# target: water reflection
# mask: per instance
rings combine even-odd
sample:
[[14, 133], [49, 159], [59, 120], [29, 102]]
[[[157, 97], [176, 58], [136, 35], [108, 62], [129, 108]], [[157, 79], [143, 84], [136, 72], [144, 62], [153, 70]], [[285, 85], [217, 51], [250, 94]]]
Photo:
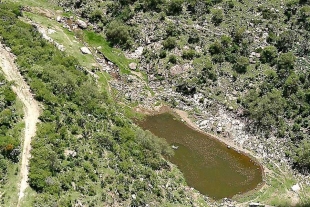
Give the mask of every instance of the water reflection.
[[147, 118], [137, 124], [145, 129], [149, 130], [156, 135], [166, 139], [168, 143], [177, 148], [175, 151], [175, 155], [169, 159], [172, 163], [176, 164], [183, 173], [188, 185], [193, 187], [198, 190], [203, 194], [205, 194], [216, 199], [227, 197], [231, 197], [239, 193], [243, 193], [253, 189], [262, 181], [262, 172], [259, 166], [248, 157], [235, 151], [235, 150], [227, 148], [227, 146], [217, 140], [210, 138], [206, 135], [198, 132], [192, 129], [177, 119], [172, 115], [167, 113], [157, 115], [145, 117]]

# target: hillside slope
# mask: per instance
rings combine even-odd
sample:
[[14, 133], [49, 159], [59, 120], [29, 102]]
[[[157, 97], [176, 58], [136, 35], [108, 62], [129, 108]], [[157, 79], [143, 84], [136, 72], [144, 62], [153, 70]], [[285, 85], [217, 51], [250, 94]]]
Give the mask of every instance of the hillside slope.
[[307, 156], [309, 152], [309, 113], [310, 109], [309, 94], [309, 68], [310, 64], [309, 55], [310, 51], [309, 38], [309, 15], [310, 7], [308, 1], [289, 0], [285, 1], [201, 1], [197, 0], [191, 1], [174, 0], [168, 1], [68, 1], [62, 0], [57, 3], [66, 10], [88, 19], [90, 23], [88, 27], [102, 33], [114, 46], [123, 48], [131, 56], [133, 50], [143, 48], [143, 54], [138, 56], [139, 62], [138, 69], [147, 74], [149, 86], [155, 93], [155, 97], [149, 101], [146, 96], [129, 87], [117, 88], [133, 101], [146, 100], [145, 105], [164, 100], [175, 106], [180, 107], [197, 103], [202, 110], [215, 111], [222, 107], [240, 117], [247, 119], [246, 127], [252, 132], [263, 137], [275, 137], [285, 142], [285, 152], [289, 159], [290, 164], [305, 173], [310, 169], [309, 160]]
[[[126, 1], [74, 1], [58, 0], [58, 4], [64, 11], [50, 12], [46, 9], [24, 7], [24, 14], [35, 21], [41, 22], [40, 15], [47, 17], [50, 21], [41, 21], [48, 28], [64, 27], [66, 32], [89, 45], [91, 50], [98, 55], [96, 60], [105, 67], [89, 66], [89, 70], [98, 72], [103, 70], [111, 74], [110, 82], [112, 89], [113, 99], [129, 106], [140, 105], [148, 109], [163, 104], [189, 111], [197, 125], [202, 129], [221, 137], [251, 151], [272, 173], [266, 177], [267, 186], [258, 192], [238, 199], [242, 201], [262, 201], [274, 205], [283, 206], [296, 204], [300, 197], [300, 203], [307, 205], [309, 195], [309, 142], [309, 78], [309, 1], [229, 1], [198, 1], [166, 0]], [[87, 141], [74, 138], [93, 136], [95, 130], [77, 117], [87, 117], [87, 121], [97, 127], [105, 126], [108, 132], [116, 141], [104, 146], [118, 158], [112, 162], [119, 164], [119, 148], [115, 149], [113, 144], [119, 144], [120, 140], [113, 126], [131, 128], [131, 123], [120, 112], [124, 111], [123, 105], [110, 108], [114, 103], [106, 92], [102, 95], [95, 95], [95, 99], [102, 104], [103, 99], [106, 107], [100, 112], [85, 105], [93, 96], [81, 103], [84, 98], [76, 99], [72, 82], [80, 87], [81, 80], [75, 82], [77, 77], [84, 77], [82, 73], [77, 74], [74, 79], [64, 80], [68, 75], [64, 71], [53, 73], [45, 68], [45, 64], [41, 63], [30, 69], [24, 69], [29, 80], [39, 78], [44, 83], [37, 81], [33, 86], [39, 99], [51, 106], [43, 117], [46, 122], [57, 124], [57, 131], [48, 133], [60, 135], [72, 139], [81, 144]], [[67, 181], [73, 186], [59, 187], [64, 178], [58, 174], [71, 166], [61, 161], [69, 158], [53, 155], [46, 165], [48, 169], [46, 175], [34, 178], [32, 187], [38, 192], [42, 192], [39, 203], [55, 197], [53, 193], [72, 189], [70, 196], [77, 198], [76, 190], [82, 194], [94, 191], [74, 187], [78, 179]], [[37, 147], [49, 146], [48, 152], [60, 148], [56, 154], [80, 152], [89, 165], [96, 166], [85, 153], [93, 154], [93, 146], [102, 146], [96, 141], [86, 144], [86, 148], [74, 147], [65, 141], [58, 143], [59, 138], [58, 135], [50, 146], [46, 140]], [[111, 188], [128, 179], [122, 179], [104, 187], [109, 193], [103, 190], [107, 204], [129, 203], [135, 193], [121, 185], [115, 192], [116, 196], [111, 192]], [[178, 203], [184, 197], [166, 194], [163, 201]], [[57, 107], [61, 107], [69, 114], [75, 114], [69, 120], [60, 113], [53, 114]], [[292, 192], [291, 188], [296, 182], [302, 186], [301, 192]], [[65, 49], [65, 53], [76, 55], [76, 49], [71, 45]], [[26, 62], [22, 56], [19, 65], [26, 68], [34, 62]], [[81, 65], [87, 67], [86, 57], [79, 54], [78, 59], [83, 61]], [[91, 113], [101, 114], [103, 110], [109, 118], [103, 118], [98, 115], [92, 118]], [[83, 199], [79, 197], [75, 202], [87, 202], [95, 199], [90, 197]], [[90, 172], [85, 168], [76, 170], [76, 175]], [[89, 181], [88, 186], [99, 187], [97, 181]], [[67, 67], [78, 64], [69, 58]], [[52, 89], [52, 87], [66, 81], [70, 83]], [[73, 108], [61, 104], [68, 101], [73, 104]], [[33, 159], [33, 169], [39, 168], [36, 164], [39, 160]], [[78, 97], [89, 93], [88, 86]], [[97, 125], [98, 116], [106, 123]], [[54, 191], [42, 180], [47, 178]], [[82, 78], [94, 86], [96, 81]], [[60, 95], [63, 91], [70, 94], [67, 98]], [[96, 148], [94, 157], [103, 153]], [[70, 134], [65, 133], [65, 129], [75, 129]], [[47, 3], [39, 1], [30, 5], [38, 5]], [[59, 80], [49, 84], [51, 77]], [[113, 171], [106, 174], [113, 174], [118, 171], [112, 167]], [[38, 88], [47, 89], [42, 94]], [[55, 39], [64, 39], [54, 34]], [[166, 178], [166, 172], [160, 175]], [[48, 1], [52, 5], [56, 1]], [[91, 109], [85, 111], [84, 106]], [[147, 191], [145, 186], [141, 191]], [[84, 67], [77, 67], [83, 71]], [[107, 160], [114, 160], [108, 156]], [[52, 128], [56, 126], [46, 126]]]
[[32, 141], [29, 178], [29, 185], [37, 193], [34, 200], [26, 193], [20, 206], [72, 206], [76, 205], [97, 206], [160, 205], [184, 205], [188, 206], [194, 203], [199, 206], [205, 206], [208, 198], [187, 187], [181, 173], [172, 165], [162, 158], [162, 154], [168, 156], [172, 151], [166, 142], [134, 126], [130, 120], [120, 113], [123, 109], [109, 97], [105, 87], [100, 86], [101, 82], [96, 83], [92, 76], [83, 70], [76, 59], [60, 51], [53, 45], [44, 40], [36, 28], [19, 20], [20, 7], [8, 4], [0, 4], [0, 35], [4, 44], [10, 47], [16, 56], [16, 62], [20, 70], [36, 99], [41, 104], [43, 109], [37, 129], [36, 135]]

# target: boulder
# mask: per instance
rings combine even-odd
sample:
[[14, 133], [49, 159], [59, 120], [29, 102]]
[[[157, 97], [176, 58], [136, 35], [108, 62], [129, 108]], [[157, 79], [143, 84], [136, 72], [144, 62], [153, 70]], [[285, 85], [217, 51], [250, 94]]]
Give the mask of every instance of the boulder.
[[300, 187], [298, 183], [296, 184], [291, 187], [292, 191], [296, 192], [300, 191]]
[[65, 49], [64, 45], [58, 44], [56, 45], [57, 47], [60, 51], [64, 51]]
[[11, 48], [9, 47], [5, 47], [5, 49], [7, 52], [11, 52]]
[[132, 70], [136, 70], [137, 66], [137, 65], [138, 64], [133, 62], [129, 64], [129, 68]]
[[68, 156], [66, 157], [70, 156], [75, 157], [77, 154], [77, 152], [72, 150], [66, 149], [64, 152], [65, 156]]
[[56, 32], [56, 31], [52, 29], [48, 29], [47, 32], [48, 34], [52, 34]]
[[57, 16], [56, 19], [57, 22], [61, 22], [62, 18], [61, 16]]
[[207, 125], [209, 121], [208, 120], [204, 120], [198, 125], [202, 126]]
[[135, 51], [135, 52], [138, 57], [142, 57], [141, 56], [143, 53], [143, 49], [145, 48], [141, 47], [138, 47]]
[[222, 127], [217, 127], [217, 130], [215, 130], [219, 133], [223, 131]]
[[86, 47], [81, 47], [80, 49], [83, 54], [91, 54], [91, 51]]
[[86, 29], [87, 27], [87, 23], [79, 19], [77, 20], [76, 21], [77, 25], [82, 29]]

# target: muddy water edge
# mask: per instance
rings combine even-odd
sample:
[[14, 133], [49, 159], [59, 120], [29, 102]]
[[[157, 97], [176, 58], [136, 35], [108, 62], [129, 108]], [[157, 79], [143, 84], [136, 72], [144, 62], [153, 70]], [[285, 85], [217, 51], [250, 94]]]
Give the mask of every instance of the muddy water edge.
[[142, 121], [136, 121], [136, 124], [142, 128], [150, 131], [157, 136], [164, 138], [174, 149], [175, 155], [167, 159], [176, 165], [184, 174], [187, 184], [204, 194], [216, 200], [227, 197], [230, 198], [235, 195], [244, 193], [252, 190], [262, 183], [263, 175], [263, 169], [258, 163], [248, 156], [231, 148], [219, 141], [193, 129], [178, 119], [171, 113], [166, 112], [147, 116]]

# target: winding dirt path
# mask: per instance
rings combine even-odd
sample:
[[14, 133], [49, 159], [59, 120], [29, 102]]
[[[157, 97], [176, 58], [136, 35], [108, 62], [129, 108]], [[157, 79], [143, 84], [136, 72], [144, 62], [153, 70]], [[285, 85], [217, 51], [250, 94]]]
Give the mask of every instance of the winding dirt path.
[[14, 81], [12, 89], [17, 95], [19, 99], [23, 102], [24, 106], [24, 112], [25, 130], [24, 135], [22, 155], [22, 159], [20, 171], [21, 180], [19, 186], [19, 191], [18, 206], [20, 206], [20, 202], [24, 195], [24, 191], [28, 186], [28, 182], [27, 184], [29, 170], [28, 167], [29, 160], [31, 156], [30, 154], [31, 146], [31, 138], [35, 136], [36, 132], [36, 125], [39, 120], [38, 118], [40, 113], [40, 109], [39, 104], [33, 97], [30, 91], [30, 88], [24, 80], [14, 62], [14, 55], [8, 52], [0, 42], [0, 67], [8, 81]]

